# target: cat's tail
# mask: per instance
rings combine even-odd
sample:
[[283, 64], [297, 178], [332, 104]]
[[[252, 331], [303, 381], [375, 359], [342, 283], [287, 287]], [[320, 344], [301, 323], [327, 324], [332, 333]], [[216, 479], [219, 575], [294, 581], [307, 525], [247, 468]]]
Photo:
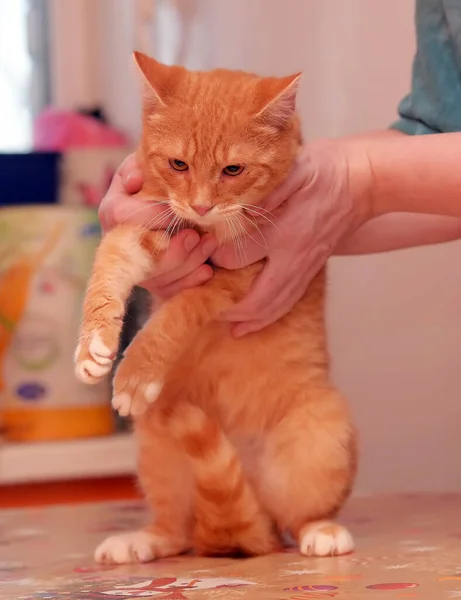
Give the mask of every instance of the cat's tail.
[[224, 433], [216, 420], [211, 418], [197, 406], [184, 401], [169, 407], [165, 413], [168, 428], [172, 435], [183, 447], [191, 461], [195, 479], [195, 507], [194, 548], [200, 553], [207, 555], [263, 555], [275, 550], [280, 546], [272, 521], [260, 506], [253, 490], [245, 475], [242, 464], [234, 447]]

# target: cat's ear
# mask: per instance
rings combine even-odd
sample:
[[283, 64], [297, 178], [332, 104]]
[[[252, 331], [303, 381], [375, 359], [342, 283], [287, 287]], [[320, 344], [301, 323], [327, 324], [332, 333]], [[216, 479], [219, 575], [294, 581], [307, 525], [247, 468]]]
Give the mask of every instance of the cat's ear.
[[256, 116], [258, 120], [269, 126], [277, 128], [283, 128], [291, 119], [294, 115], [296, 110], [296, 100], [302, 73], [298, 73], [277, 79], [262, 79], [264, 105], [259, 110]]
[[143, 53], [136, 51], [132, 54], [136, 64], [143, 78], [144, 88], [144, 103], [150, 109], [159, 108], [167, 103], [169, 98], [173, 95], [180, 76], [184, 70], [183, 68], [174, 66], [168, 66], [163, 64]]

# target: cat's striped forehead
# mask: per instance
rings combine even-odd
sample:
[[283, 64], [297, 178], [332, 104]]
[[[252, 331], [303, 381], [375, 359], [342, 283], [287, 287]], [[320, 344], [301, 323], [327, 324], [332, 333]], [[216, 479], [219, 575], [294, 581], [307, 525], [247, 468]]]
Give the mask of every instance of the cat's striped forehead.
[[294, 116], [296, 96], [300, 74], [280, 78], [276, 77], [262, 77], [246, 72], [221, 69], [205, 72], [189, 71], [182, 67], [164, 65], [143, 54], [135, 53], [135, 58], [144, 78], [144, 115], [147, 122], [153, 123], [168, 111], [173, 127], [176, 120], [181, 120], [183, 126], [190, 126], [196, 130], [200, 129], [204, 135], [218, 135], [226, 132], [227, 127], [246, 126], [248, 119], [259, 119], [261, 123], [276, 128], [282, 126]]

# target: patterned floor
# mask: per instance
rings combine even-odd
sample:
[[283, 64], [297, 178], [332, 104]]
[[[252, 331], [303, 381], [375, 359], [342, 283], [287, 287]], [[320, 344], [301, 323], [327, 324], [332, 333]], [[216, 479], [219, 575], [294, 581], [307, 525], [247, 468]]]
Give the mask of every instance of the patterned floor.
[[351, 600], [412, 598], [434, 600], [461, 598], [461, 496], [451, 495], [432, 497], [417, 495], [353, 500], [344, 511], [342, 521], [350, 527], [356, 538], [357, 551], [350, 556], [325, 559], [307, 559], [292, 551], [257, 559], [236, 560], [187, 557], [165, 560], [147, 565], [103, 568], [92, 562], [92, 550], [105, 535], [138, 527], [145, 519], [142, 505], [133, 503], [116, 503], [0, 512], [0, 599], [5, 600], [106, 600], [143, 598], [186, 600], [217, 599], [292, 600], [334, 598], [347, 598]]

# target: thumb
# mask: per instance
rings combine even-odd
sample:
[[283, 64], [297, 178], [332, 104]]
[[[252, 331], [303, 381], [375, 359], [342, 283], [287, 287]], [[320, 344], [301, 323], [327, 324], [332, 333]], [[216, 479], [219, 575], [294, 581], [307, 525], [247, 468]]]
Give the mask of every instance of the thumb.
[[264, 206], [267, 210], [272, 211], [276, 209], [301, 188], [310, 182], [314, 176], [314, 170], [311, 164], [310, 156], [310, 152], [307, 147], [304, 147], [298, 156], [291, 171], [286, 179], [272, 192], [268, 196], [265, 201]]
[[135, 154], [132, 154], [127, 157], [119, 168], [118, 173], [120, 177], [120, 180], [125, 192], [131, 194], [137, 193], [141, 190], [143, 183], [142, 173], [137, 163]]

